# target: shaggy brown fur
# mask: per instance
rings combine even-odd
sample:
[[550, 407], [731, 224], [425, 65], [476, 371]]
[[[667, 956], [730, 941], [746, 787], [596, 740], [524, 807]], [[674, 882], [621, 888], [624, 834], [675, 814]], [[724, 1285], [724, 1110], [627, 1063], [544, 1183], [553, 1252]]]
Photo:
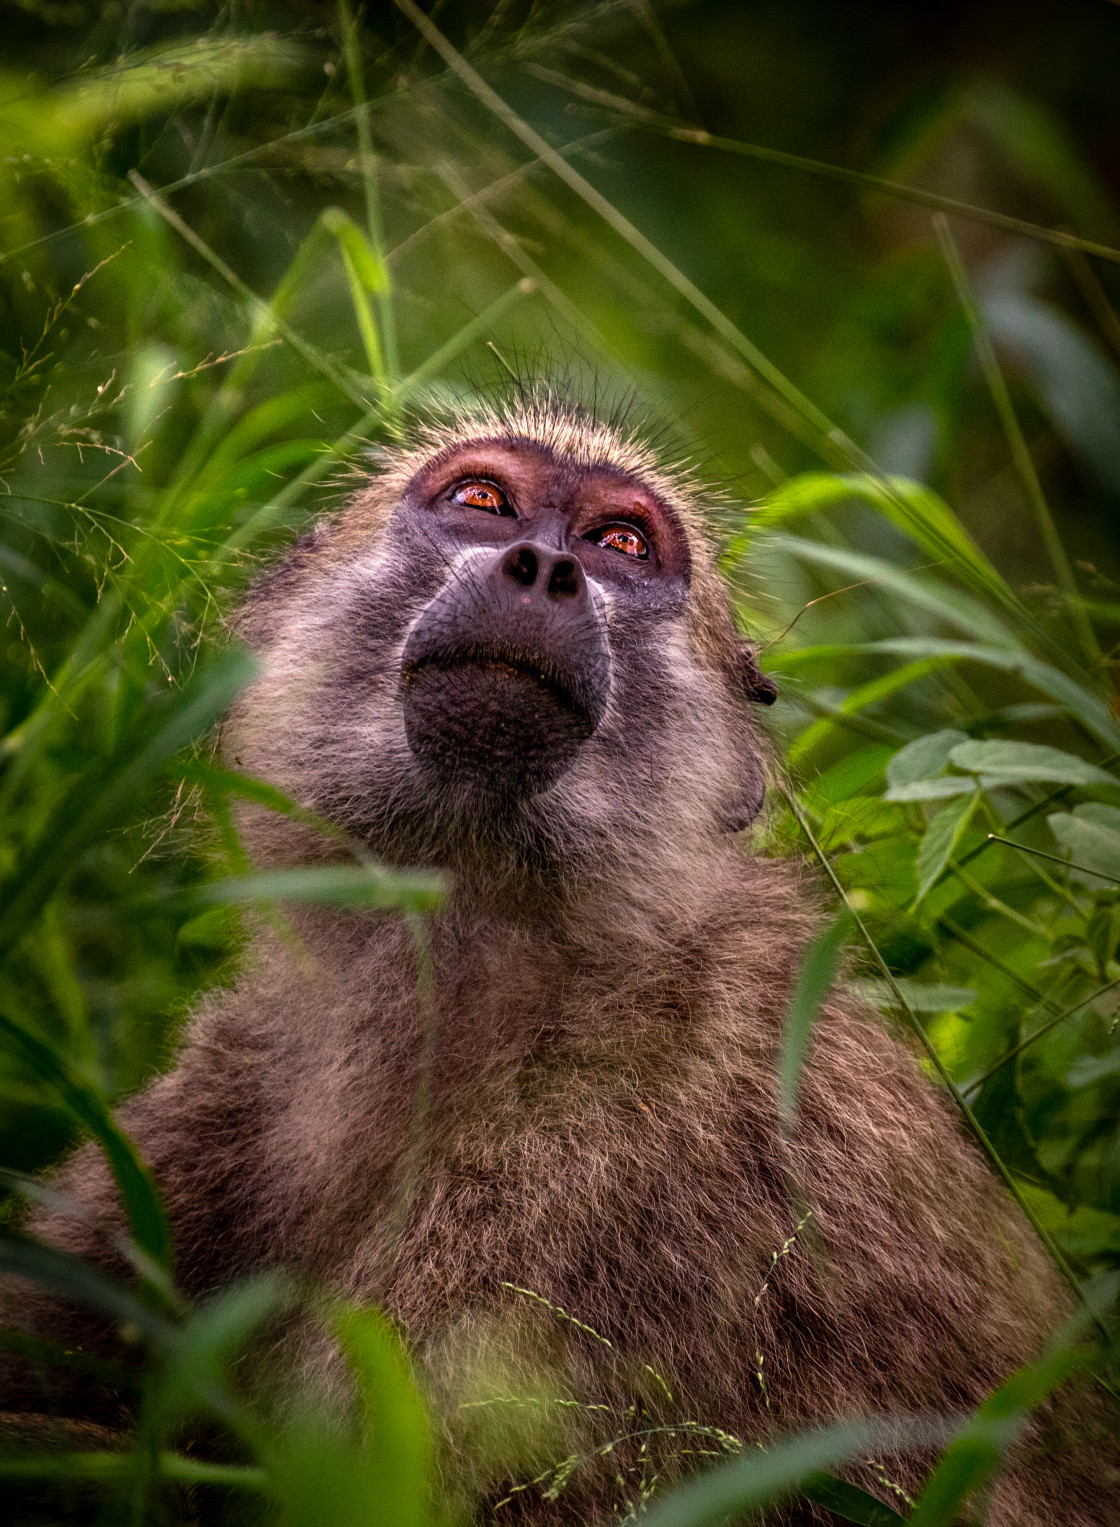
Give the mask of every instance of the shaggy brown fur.
[[[294, 918], [311, 962], [265, 931], [235, 989], [212, 996], [195, 1014], [177, 1067], [122, 1112], [168, 1199], [185, 1290], [198, 1296], [241, 1274], [276, 1262], [385, 1306], [404, 1326], [447, 1418], [449, 1491], [484, 1501], [574, 1450], [660, 1425], [652, 1451], [663, 1471], [697, 1441], [681, 1425], [700, 1422], [752, 1441], [804, 1422], [870, 1412], [944, 1412], [973, 1407], [1000, 1378], [1035, 1354], [1068, 1310], [1063, 1288], [1006, 1194], [906, 1049], [840, 994], [821, 1016], [790, 1142], [782, 1139], [775, 1098], [775, 1060], [791, 986], [811, 923], [795, 867], [745, 855], [725, 819], [761, 768], [743, 695], [756, 684], [704, 545], [695, 493], [636, 442], [539, 397], [514, 411], [473, 416], [397, 455], [340, 516], [314, 533], [250, 597], [243, 626], [264, 670], [232, 720], [229, 756], [359, 834], [385, 859], [447, 867], [455, 888], [430, 930], [435, 1024], [426, 1132], [412, 1172], [407, 1148], [426, 1034], [414, 940], [399, 918], [317, 910]], [[418, 781], [399, 718], [398, 674], [405, 629], [433, 593], [400, 545], [402, 504], [447, 467], [476, 473], [496, 460], [513, 474], [541, 462], [587, 494], [603, 474], [650, 497], [688, 540], [681, 604], [663, 615], [651, 656], [626, 655], [625, 597], [605, 594], [615, 673], [607, 715], [570, 770], [501, 826]], [[1090, 1431], [1085, 1396], [1041, 1424], [996, 1488], [989, 1521], [1003, 1527], [1103, 1527], [1120, 1519], [1115, 1458]], [[639, 1495], [643, 1462], [636, 1441], [576, 1473], [554, 1502], [524, 1490], [498, 1515], [537, 1524], [586, 1522]], [[579, 1424], [540, 1431], [513, 1460], [484, 1400], [519, 1396], [607, 1407], [554, 1412]], [[244, 823], [257, 862], [288, 863], [328, 852], [311, 834], [261, 812]], [[113, 1193], [99, 1158], [87, 1148], [61, 1174], [60, 1187], [113, 1218]], [[87, 1252], [98, 1248], [83, 1226], [41, 1217], [37, 1232]], [[924, 1460], [891, 1459], [892, 1477], [913, 1488]], [[559, 1306], [611, 1343], [610, 1347], [508, 1285]], [[49, 1322], [70, 1339], [90, 1333], [54, 1307]], [[308, 1348], [299, 1361], [324, 1373], [330, 1360]]]

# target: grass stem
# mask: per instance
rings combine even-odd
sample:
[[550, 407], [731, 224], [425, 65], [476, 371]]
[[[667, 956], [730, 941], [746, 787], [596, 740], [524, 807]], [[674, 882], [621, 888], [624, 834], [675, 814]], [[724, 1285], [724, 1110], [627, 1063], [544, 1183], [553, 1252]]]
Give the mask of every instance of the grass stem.
[[933, 219], [938, 241], [972, 334], [974, 347], [1027, 499], [1035, 518], [1044, 547], [1059, 584], [1069, 597], [1068, 606], [1084, 656], [1091, 668], [1100, 668], [1101, 652], [1091, 625], [1082, 605], [1081, 595], [1056, 527], [1032, 458], [1013, 406], [1007, 386], [963, 261], [945, 215], [939, 212]]

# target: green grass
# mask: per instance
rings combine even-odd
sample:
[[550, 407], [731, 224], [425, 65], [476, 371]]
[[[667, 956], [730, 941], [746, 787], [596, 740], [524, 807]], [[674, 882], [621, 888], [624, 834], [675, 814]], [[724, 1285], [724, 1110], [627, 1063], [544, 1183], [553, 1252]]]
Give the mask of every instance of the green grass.
[[[297, 815], [300, 807], [213, 759], [211, 728], [252, 670], [225, 630], [244, 582], [342, 494], [418, 403], [471, 392], [539, 357], [606, 399], [631, 393], [670, 452], [695, 458], [716, 484], [711, 520], [740, 617], [781, 688], [773, 718], [786, 769], [756, 846], [816, 858], [863, 940], [862, 980], [915, 1037], [1072, 1284], [1096, 1300], [1081, 1326], [991, 1399], [947, 1449], [912, 1518], [934, 1527], [996, 1466], [1017, 1426], [1113, 1317], [1099, 1279], [1120, 1267], [1120, 748], [1114, 651], [1120, 625], [1120, 448], [1115, 314], [1120, 218], [1076, 136], [1040, 98], [984, 78], [916, 95], [859, 170], [699, 127], [675, 13], [510, 5], [427, 15], [404, 0], [374, 21], [253, 6], [215, 20], [191, 8], [134, 13], [27, 6], [0, 79], [0, 601], [6, 619], [0, 653], [0, 1146], [9, 1230], [36, 1171], [85, 1134], [105, 1150], [129, 1211], [136, 1279], [129, 1289], [5, 1233], [0, 1265], [67, 1288], [135, 1328], [147, 1357], [132, 1451], [0, 1456], [7, 1480], [48, 1476], [103, 1495], [112, 1520], [160, 1521], [186, 1487], [295, 1523], [430, 1521], [428, 1426], [396, 1337], [375, 1312], [315, 1305], [347, 1353], [366, 1423], [340, 1439], [314, 1413], [279, 1421], [238, 1394], [230, 1366], [255, 1329], [307, 1292], [261, 1280], [189, 1310], [176, 1291], [159, 1191], [114, 1121], [113, 1107], [169, 1061], [189, 1001], [237, 966], [240, 905], [252, 900], [277, 920], [290, 896], [398, 908], [420, 927], [440, 884], [368, 864], [255, 878], [233, 826], [239, 796]], [[898, 1519], [826, 1472], [887, 1444], [891, 1424], [878, 1419], [754, 1450], [651, 1508], [650, 1522], [700, 1524], [798, 1486], [852, 1522]], [[1019, 201], [969, 211], [923, 183], [965, 140], [982, 143], [991, 186], [1012, 175]], [[822, 946], [805, 967], [784, 1058], [788, 1106], [832, 951]], [[208, 1463], [176, 1451], [177, 1428], [202, 1413], [243, 1461]], [[735, 1454], [716, 1417], [680, 1418], [682, 1430]], [[715, 30], [697, 68], [718, 72]]]

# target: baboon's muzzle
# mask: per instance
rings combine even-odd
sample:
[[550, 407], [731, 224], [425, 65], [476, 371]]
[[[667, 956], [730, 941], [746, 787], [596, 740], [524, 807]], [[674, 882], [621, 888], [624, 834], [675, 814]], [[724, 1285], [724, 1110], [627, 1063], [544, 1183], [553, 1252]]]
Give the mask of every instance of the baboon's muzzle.
[[489, 791], [531, 793], [543, 789], [569, 767], [602, 718], [607, 703], [610, 659], [605, 625], [577, 558], [524, 540], [484, 561], [473, 561], [427, 606], [409, 635], [402, 658], [401, 692], [408, 743], [419, 759]]

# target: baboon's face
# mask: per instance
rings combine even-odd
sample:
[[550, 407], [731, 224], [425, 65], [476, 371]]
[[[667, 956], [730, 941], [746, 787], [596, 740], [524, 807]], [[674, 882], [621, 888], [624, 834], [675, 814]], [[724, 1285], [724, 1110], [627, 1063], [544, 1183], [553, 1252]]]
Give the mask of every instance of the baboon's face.
[[418, 476], [398, 510], [394, 528], [397, 553], [413, 571], [419, 588], [435, 591], [409, 626], [401, 657], [399, 696], [408, 743], [420, 767], [435, 778], [490, 796], [515, 797], [540, 793], [567, 771], [603, 722], [612, 692], [649, 686], [651, 641], [662, 646], [664, 632], [687, 600], [689, 559], [682, 528], [649, 490], [623, 473], [579, 468], [538, 450], [496, 445], [458, 451]]
[[741, 701], [719, 664], [698, 655], [691, 613], [694, 555], [685, 526], [654, 484], [612, 465], [588, 466], [541, 442], [508, 439], [466, 441], [437, 453], [414, 473], [368, 543], [355, 534], [361, 503], [294, 557], [276, 580], [282, 607], [265, 650], [266, 674], [247, 702], [235, 751], [298, 797], [367, 837], [381, 854], [414, 860], [432, 858], [450, 844], [515, 843], [521, 857], [540, 848], [602, 850], [649, 836], [718, 830], [752, 815], [761, 797], [761, 776]]

